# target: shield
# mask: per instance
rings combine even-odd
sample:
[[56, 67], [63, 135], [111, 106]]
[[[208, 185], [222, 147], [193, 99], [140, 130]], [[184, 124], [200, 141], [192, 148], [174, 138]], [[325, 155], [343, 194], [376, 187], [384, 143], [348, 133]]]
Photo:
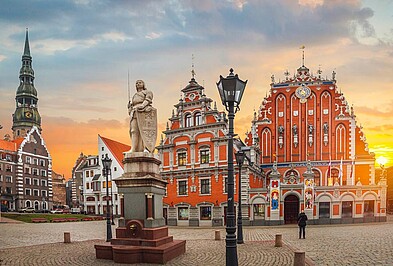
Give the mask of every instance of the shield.
[[156, 144], [157, 134], [157, 109], [156, 109], [152, 107], [142, 112], [135, 112], [139, 129], [145, 148], [149, 150], [149, 152], [153, 152]]

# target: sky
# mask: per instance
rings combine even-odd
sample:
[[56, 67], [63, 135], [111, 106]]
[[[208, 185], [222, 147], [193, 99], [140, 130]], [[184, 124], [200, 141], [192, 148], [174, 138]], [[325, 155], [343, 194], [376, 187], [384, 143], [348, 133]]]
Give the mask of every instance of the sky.
[[337, 85], [355, 111], [358, 125], [362, 125], [371, 152], [388, 159], [387, 166], [393, 164], [393, 0], [208, 0], [116, 0], [72, 0], [64, 1], [42, 0], [23, 1], [17, 0], [2, 0], [0, 11], [0, 123], [0, 136], [11, 134], [12, 114], [15, 110], [15, 95], [18, 84], [26, 27], [29, 31], [30, 47], [35, 75], [35, 86], [38, 92], [40, 113], [42, 117], [42, 134], [53, 160], [53, 170], [69, 179], [78, 154], [97, 154], [98, 135], [129, 144], [128, 83], [133, 95], [136, 79], [142, 79], [154, 94], [153, 104], [158, 110], [159, 133], [163, 130], [180, 96], [180, 90], [189, 83], [193, 63], [198, 83], [205, 87], [206, 95], [216, 101], [219, 108], [223, 110], [216, 85], [220, 75], [226, 76], [232, 66], [241, 79], [248, 80], [240, 111], [236, 114], [235, 130], [242, 138], [250, 127], [254, 110], [258, 110], [263, 98], [270, 89], [270, 78], [273, 73], [277, 79], [283, 79], [286, 69], [292, 74], [301, 64], [301, 45], [305, 46], [305, 64], [314, 74], [320, 68], [324, 76], [331, 77], [332, 70], [336, 72]]

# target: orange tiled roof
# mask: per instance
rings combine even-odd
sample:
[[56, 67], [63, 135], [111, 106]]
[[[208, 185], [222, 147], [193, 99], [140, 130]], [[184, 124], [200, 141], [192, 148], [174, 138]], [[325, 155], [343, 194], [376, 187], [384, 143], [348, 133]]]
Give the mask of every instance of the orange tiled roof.
[[130, 150], [131, 148], [130, 146], [113, 140], [100, 136], [101, 138], [112, 153], [115, 157], [118, 162], [123, 169], [124, 167], [122, 162], [123, 158], [123, 153]]
[[24, 138], [19, 138], [12, 141], [0, 140], [0, 149], [14, 152], [17, 151], [17, 150], [21, 144], [23, 142]]

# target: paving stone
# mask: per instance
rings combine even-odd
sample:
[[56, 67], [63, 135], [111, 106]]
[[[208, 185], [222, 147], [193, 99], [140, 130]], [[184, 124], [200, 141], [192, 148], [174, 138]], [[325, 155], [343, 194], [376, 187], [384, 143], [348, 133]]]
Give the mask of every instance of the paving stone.
[[[306, 262], [310, 265], [393, 265], [393, 257], [390, 253], [393, 249], [393, 223], [390, 218], [387, 223], [381, 223], [338, 225], [309, 225], [306, 229], [306, 239], [298, 239], [298, 229], [296, 225], [267, 227], [244, 227], [244, 236], [245, 244], [237, 245], [239, 265], [293, 265], [294, 250], [302, 250], [306, 252]], [[122, 265], [105, 260], [96, 260], [95, 255], [94, 243], [103, 243], [106, 236], [106, 221], [93, 221], [91, 222], [82, 222], [55, 224], [0, 223], [0, 265]], [[225, 265], [225, 228], [192, 228], [170, 227], [169, 232], [176, 239], [187, 239], [186, 253], [165, 265]], [[274, 247], [275, 234], [282, 234], [284, 245], [281, 249]], [[63, 232], [70, 232], [72, 244], [63, 244]], [[222, 241], [214, 241], [214, 230], [221, 230]]]

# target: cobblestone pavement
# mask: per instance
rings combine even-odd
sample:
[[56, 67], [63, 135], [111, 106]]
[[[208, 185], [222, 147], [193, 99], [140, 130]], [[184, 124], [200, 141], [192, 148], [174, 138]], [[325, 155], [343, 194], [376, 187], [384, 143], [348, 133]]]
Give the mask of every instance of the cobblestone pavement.
[[[298, 249], [306, 251], [308, 265], [393, 265], [393, 222], [382, 223], [346, 225], [307, 226], [306, 239], [298, 239], [297, 227], [293, 225], [272, 227], [244, 227], [245, 244], [238, 246], [239, 265], [292, 265], [294, 250]], [[95, 259], [94, 244], [104, 242], [106, 226], [105, 221], [94, 221], [90, 222], [32, 224], [0, 223], [0, 265], [122, 265], [108, 261]], [[225, 228], [196, 228], [170, 227], [170, 233], [176, 239], [187, 239], [187, 250], [185, 254], [171, 261], [166, 265], [225, 265]], [[284, 248], [274, 248], [274, 234], [282, 234], [284, 242]], [[63, 232], [70, 232], [72, 243], [67, 245], [63, 243]], [[214, 230], [221, 230], [221, 241], [214, 241]]]

